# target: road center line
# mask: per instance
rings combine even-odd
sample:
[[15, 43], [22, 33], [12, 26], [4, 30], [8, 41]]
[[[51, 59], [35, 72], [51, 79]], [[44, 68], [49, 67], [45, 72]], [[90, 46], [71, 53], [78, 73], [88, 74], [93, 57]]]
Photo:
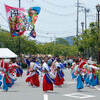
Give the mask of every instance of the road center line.
[[66, 82], [64, 83], [66, 84], [75, 84], [75, 82], [68, 81]]
[[48, 95], [46, 94], [44, 94], [44, 100], [48, 100]]

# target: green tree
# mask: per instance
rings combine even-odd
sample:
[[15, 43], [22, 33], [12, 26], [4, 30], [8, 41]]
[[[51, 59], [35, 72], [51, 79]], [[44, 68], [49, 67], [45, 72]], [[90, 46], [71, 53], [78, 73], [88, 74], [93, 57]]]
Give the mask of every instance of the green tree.
[[56, 43], [58, 44], [62, 44], [68, 46], [69, 45], [68, 41], [64, 40], [66, 39], [60, 38], [56, 38]]

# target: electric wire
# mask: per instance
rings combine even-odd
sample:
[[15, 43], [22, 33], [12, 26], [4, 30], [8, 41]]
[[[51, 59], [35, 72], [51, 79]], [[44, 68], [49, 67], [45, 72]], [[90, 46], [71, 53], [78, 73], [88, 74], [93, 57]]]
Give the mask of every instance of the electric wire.
[[73, 5], [69, 5], [71, 6], [63, 5], [65, 6], [55, 4], [46, 0], [40, 0], [43, 1], [43, 2], [55, 7], [66, 8], [70, 8], [75, 6]]

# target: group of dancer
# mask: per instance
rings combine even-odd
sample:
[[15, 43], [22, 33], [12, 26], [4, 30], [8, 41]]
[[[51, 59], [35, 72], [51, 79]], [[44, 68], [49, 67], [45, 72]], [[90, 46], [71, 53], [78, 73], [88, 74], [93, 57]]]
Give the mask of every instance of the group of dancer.
[[[65, 79], [64, 78], [65, 75], [63, 70], [67, 68], [66, 67], [65, 64], [60, 61], [62, 60], [58, 57], [53, 59], [52, 58], [44, 57], [42, 64], [39, 63], [37, 57], [32, 57], [28, 59], [25, 59], [25, 63], [28, 65], [27, 70], [26, 76], [27, 76], [25, 81], [29, 84], [28, 85], [34, 88], [40, 87], [40, 83], [39, 75], [41, 76], [43, 80], [42, 81], [42, 88], [44, 92], [53, 91], [54, 88], [57, 87], [62, 87], [64, 83]], [[76, 87], [78, 92], [79, 90], [84, 88], [84, 86], [92, 88], [98, 84], [99, 84], [98, 78], [98, 74], [95, 74], [97, 70], [100, 70], [100, 68], [96, 67], [96, 64], [90, 61], [87, 61], [83, 59], [74, 59], [71, 67], [71, 71], [72, 79], [76, 80], [77, 81], [77, 85]], [[15, 82], [17, 77], [22, 77], [23, 71], [21, 67], [21, 65], [16, 59], [15, 62], [11, 59], [0, 59], [0, 88], [4, 89], [2, 90], [4, 91], [8, 91], [8, 88], [13, 86], [13, 85]]]
[[[63, 73], [64, 66], [61, 62], [60, 58], [52, 59], [49, 59], [50, 60], [51, 60], [51, 67], [48, 63], [48, 58], [49, 57], [45, 57], [42, 63], [42, 65], [39, 63], [36, 57], [31, 57], [31, 61], [29, 57], [29, 59], [25, 59], [25, 64], [26, 62], [28, 66], [27, 68], [27, 72], [26, 76], [27, 76], [26, 80], [25, 80], [28, 85], [33, 87], [34, 88], [39, 87], [41, 82], [40, 83], [39, 76], [40, 74], [42, 78], [43, 78], [42, 83], [43, 90], [44, 92], [53, 91], [53, 88], [57, 86], [61, 88], [64, 83], [64, 71]], [[15, 60], [9, 59], [0, 59], [0, 88], [4, 90], [2, 91], [8, 91], [8, 88], [13, 86], [13, 85], [15, 82], [17, 78], [18, 77], [22, 77], [23, 71], [21, 67], [21, 64], [16, 60], [17, 61], [13, 62]]]
[[9, 59], [0, 59], [0, 88], [4, 90], [2, 91], [8, 91], [8, 88], [13, 86], [13, 85], [17, 79], [17, 77], [21, 77], [23, 73], [23, 71], [20, 64], [17, 62], [17, 59], [14, 63], [13, 60]]
[[71, 72], [72, 78], [73, 79], [77, 81], [77, 87], [76, 85], [77, 91], [81, 91], [79, 90], [84, 88], [84, 86], [87, 87], [94, 88], [94, 86], [99, 85], [98, 73], [96, 73], [98, 69], [99, 71], [100, 69], [100, 68], [96, 67], [96, 63], [90, 60], [86, 61], [85, 59], [76, 59], [73, 63], [71, 68]]
[[61, 62], [60, 58], [58, 58], [54, 60], [51, 62], [51, 66], [48, 65], [48, 57], [45, 57], [42, 66], [38, 63], [36, 57], [35, 59], [34, 57], [32, 62], [30, 62], [30, 66], [27, 71], [27, 76], [26, 81], [28, 84], [29, 85], [33, 87], [38, 87], [40, 86], [39, 75], [39, 71], [41, 71], [41, 76], [43, 77], [42, 86], [44, 92], [53, 91], [53, 87], [57, 86], [60, 87], [64, 84], [64, 74], [63, 70], [64, 66]]

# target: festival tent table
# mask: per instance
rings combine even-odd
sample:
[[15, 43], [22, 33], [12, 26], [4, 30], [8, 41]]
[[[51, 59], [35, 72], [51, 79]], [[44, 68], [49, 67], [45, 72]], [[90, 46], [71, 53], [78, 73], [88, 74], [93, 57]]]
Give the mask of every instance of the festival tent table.
[[16, 54], [9, 49], [7, 48], [0, 48], [0, 58], [16, 58], [18, 56]]

